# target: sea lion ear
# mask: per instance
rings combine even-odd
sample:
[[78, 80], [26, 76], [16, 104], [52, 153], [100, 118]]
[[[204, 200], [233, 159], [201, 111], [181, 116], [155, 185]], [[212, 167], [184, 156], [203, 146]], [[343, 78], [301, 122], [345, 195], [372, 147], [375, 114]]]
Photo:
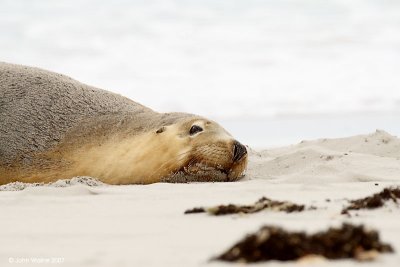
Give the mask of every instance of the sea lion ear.
[[166, 127], [162, 126], [164, 127], [159, 128], [156, 132], [156, 134], [159, 134], [165, 131], [166, 129]]

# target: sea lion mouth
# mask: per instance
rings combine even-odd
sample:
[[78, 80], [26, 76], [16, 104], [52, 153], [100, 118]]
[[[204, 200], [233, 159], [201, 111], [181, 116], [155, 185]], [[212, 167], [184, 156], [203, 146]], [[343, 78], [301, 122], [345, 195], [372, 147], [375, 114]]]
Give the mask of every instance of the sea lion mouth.
[[234, 169], [225, 169], [221, 166], [212, 166], [200, 163], [197, 163], [192, 165], [183, 167], [178, 171], [168, 176], [161, 179], [162, 182], [182, 183], [195, 182], [224, 182], [235, 181], [239, 179], [244, 176], [244, 172], [236, 176]]

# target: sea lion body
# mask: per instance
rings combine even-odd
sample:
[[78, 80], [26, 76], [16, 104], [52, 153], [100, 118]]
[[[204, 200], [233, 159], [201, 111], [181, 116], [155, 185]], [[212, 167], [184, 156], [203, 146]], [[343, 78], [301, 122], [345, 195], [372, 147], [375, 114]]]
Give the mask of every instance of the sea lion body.
[[[217, 180], [235, 180], [242, 176], [247, 164], [247, 157], [245, 148], [220, 126], [216, 123], [196, 115], [181, 113], [159, 113], [129, 99], [119, 95], [83, 84], [63, 75], [36, 68], [4, 63], [0, 63], [0, 184], [14, 181], [33, 182], [49, 182], [59, 179], [82, 175], [95, 177], [107, 183], [116, 184], [149, 183], [162, 181]], [[190, 134], [191, 128], [198, 126], [202, 131]]]

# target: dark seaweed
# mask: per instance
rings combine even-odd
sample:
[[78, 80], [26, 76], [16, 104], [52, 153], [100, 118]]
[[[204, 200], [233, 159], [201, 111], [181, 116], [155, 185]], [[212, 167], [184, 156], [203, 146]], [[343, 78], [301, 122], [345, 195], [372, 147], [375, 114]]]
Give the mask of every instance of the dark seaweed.
[[352, 210], [369, 209], [373, 209], [378, 208], [383, 206], [385, 202], [391, 200], [397, 203], [397, 199], [400, 199], [400, 188], [385, 188], [380, 192], [370, 196], [360, 199], [350, 201], [350, 205], [345, 208], [342, 210], [342, 214], [348, 214], [348, 211]]
[[228, 250], [214, 259], [217, 260], [236, 262], [256, 262], [273, 260], [286, 261], [295, 260], [310, 255], [318, 255], [323, 256], [329, 259], [342, 259], [346, 258], [361, 259], [362, 253], [373, 251], [382, 252], [393, 252], [392, 246], [380, 242], [379, 235], [376, 231], [372, 231], [366, 230], [364, 226], [354, 226], [350, 224], [344, 224], [339, 228], [331, 228], [324, 232], [320, 232], [312, 235], [308, 235], [303, 232], [290, 232], [286, 231], [281, 228], [272, 226], [264, 226], [257, 233], [248, 235]]
[[[300, 212], [305, 209], [305, 205], [299, 205], [286, 201], [275, 201], [265, 197], [263, 197], [252, 205], [237, 205], [233, 204], [223, 205], [207, 208], [200, 207], [192, 209], [186, 210], [184, 214], [198, 213], [203, 212], [207, 212], [212, 215], [226, 215], [231, 214], [242, 213], [246, 214], [259, 212], [260, 211], [266, 209], [277, 211], [283, 211], [288, 213], [295, 212]], [[313, 206], [309, 209], [315, 209]]]

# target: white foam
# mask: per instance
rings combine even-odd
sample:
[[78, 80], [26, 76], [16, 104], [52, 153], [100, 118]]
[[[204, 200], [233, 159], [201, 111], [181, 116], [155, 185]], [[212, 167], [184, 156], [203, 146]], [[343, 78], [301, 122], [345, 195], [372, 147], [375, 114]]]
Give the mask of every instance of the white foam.
[[85, 83], [116, 91], [159, 111], [182, 111], [216, 117], [260, 116], [273, 114], [389, 110], [400, 110], [400, 77], [397, 72], [400, 67], [400, 24], [398, 20], [400, 6], [397, 1], [347, 1], [339, 0], [323, 1], [293, 0], [273, 1], [163, 1], [155, 0], [109, 1], [83, 0], [77, 5], [74, 1], [64, 0], [48, 1], [3, 1], [0, 13], [0, 58], [5, 61], [38, 66], [69, 75]]

